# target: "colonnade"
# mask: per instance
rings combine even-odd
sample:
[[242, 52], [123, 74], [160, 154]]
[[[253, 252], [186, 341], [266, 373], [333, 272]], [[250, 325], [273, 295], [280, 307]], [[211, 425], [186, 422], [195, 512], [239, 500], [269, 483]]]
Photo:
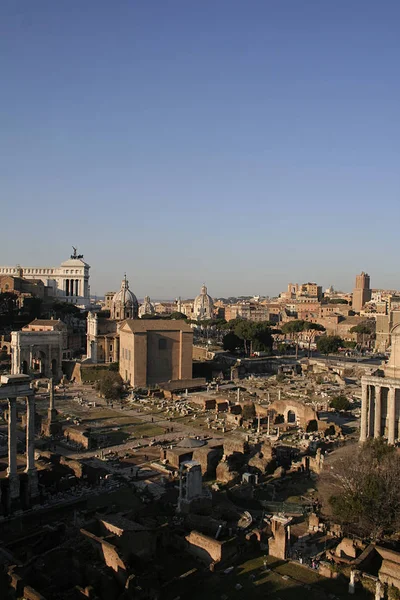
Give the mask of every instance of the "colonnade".
[[[399, 413], [400, 397], [400, 381], [395, 382], [385, 378], [377, 377], [364, 377], [362, 381], [361, 427], [360, 430], [360, 441], [363, 442], [368, 438], [377, 438], [386, 436], [389, 444], [394, 444], [400, 433], [400, 417]], [[399, 390], [399, 398], [396, 398], [396, 390]]]
[[80, 287], [80, 280], [78, 279], [66, 279], [65, 282], [65, 290], [66, 296], [78, 296], [82, 295], [81, 292]]
[[[10, 510], [18, 508], [20, 503], [20, 477], [18, 473], [17, 458], [17, 402], [18, 398], [25, 399], [26, 405], [26, 467], [25, 472], [27, 476], [28, 484], [28, 495], [30, 499], [38, 496], [38, 482], [37, 471], [35, 465], [35, 448], [34, 444], [35, 438], [35, 400], [34, 391], [29, 385], [30, 378], [27, 375], [1, 376], [2, 383], [7, 383], [0, 386], [0, 399], [8, 399], [8, 466], [7, 470], [8, 490], [8, 502]], [[1, 498], [1, 487], [0, 489], [0, 500]]]
[[[20, 486], [19, 477], [17, 471], [17, 397], [12, 398], [8, 398], [9, 407], [8, 424], [8, 465], [7, 474], [9, 482], [9, 498], [11, 506], [19, 503], [20, 495]], [[35, 399], [33, 395], [26, 398], [27, 417], [26, 418], [26, 467], [25, 471], [28, 477], [28, 489], [29, 497], [34, 497], [38, 495], [38, 483], [34, 452], [35, 448], [34, 444], [35, 436]]]

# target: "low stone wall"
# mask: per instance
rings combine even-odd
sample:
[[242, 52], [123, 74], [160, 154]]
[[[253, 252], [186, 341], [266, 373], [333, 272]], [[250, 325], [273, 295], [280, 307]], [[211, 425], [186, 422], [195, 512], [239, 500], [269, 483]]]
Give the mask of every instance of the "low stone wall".
[[67, 378], [74, 381], [79, 384], [90, 383], [96, 382], [100, 377], [102, 373], [109, 371], [109, 364], [98, 364], [82, 363], [74, 361], [63, 361], [63, 371]]
[[223, 541], [216, 540], [197, 531], [193, 531], [185, 537], [187, 544], [187, 550], [206, 564], [217, 563], [232, 559], [236, 552], [236, 548], [235, 539]]
[[207, 347], [197, 346], [193, 346], [193, 360], [201, 361], [206, 360], [213, 360], [215, 355], [215, 353], [214, 352], [210, 352]]
[[90, 449], [92, 445], [91, 442], [90, 432], [86, 429], [77, 427], [76, 428], [72, 427], [67, 427], [64, 431], [64, 436], [67, 440], [77, 444], [84, 449]]
[[85, 529], [80, 529], [81, 533], [89, 540], [97, 551], [100, 558], [104, 560], [105, 564], [113, 570], [117, 575], [121, 582], [125, 582], [128, 574], [127, 573], [128, 569], [118, 552], [116, 546], [97, 536]]

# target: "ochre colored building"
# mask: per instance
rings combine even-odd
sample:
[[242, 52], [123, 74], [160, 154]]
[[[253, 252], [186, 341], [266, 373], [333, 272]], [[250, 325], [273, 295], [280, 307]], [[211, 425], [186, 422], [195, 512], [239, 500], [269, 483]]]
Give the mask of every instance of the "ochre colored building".
[[128, 319], [121, 326], [119, 330], [120, 340], [120, 373], [122, 378], [133, 386], [141, 386], [145, 387], [156, 384], [175, 380], [192, 379], [192, 359], [193, 333], [191, 328], [184, 320], [173, 320], [169, 321], [157, 320], [138, 320]]

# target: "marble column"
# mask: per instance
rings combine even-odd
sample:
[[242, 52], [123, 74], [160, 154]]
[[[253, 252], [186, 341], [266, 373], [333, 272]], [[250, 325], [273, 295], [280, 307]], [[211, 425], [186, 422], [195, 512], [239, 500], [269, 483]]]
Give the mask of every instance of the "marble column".
[[26, 450], [27, 462], [26, 471], [28, 472], [35, 468], [34, 453], [35, 424], [35, 400], [33, 396], [27, 397], [27, 408], [26, 431]]
[[375, 385], [368, 385], [368, 418], [367, 437], [373, 437], [374, 433], [374, 425], [375, 405], [374, 407], [375, 401]]
[[54, 383], [53, 378], [50, 378], [48, 385], [49, 395], [49, 408], [51, 411], [54, 410], [55, 406], [54, 405]]
[[34, 396], [29, 396], [27, 399], [27, 408], [26, 431], [26, 458], [27, 456], [26, 472], [28, 475], [28, 481], [29, 495], [31, 498], [38, 495], [38, 485], [37, 472], [35, 466], [35, 458], [34, 454], [35, 448], [34, 441], [35, 443], [35, 400]]
[[355, 594], [355, 577], [356, 573], [355, 570], [352, 569], [350, 572], [350, 580], [348, 588], [348, 593], [352, 595]]
[[28, 372], [29, 374], [32, 370], [33, 372], [33, 362], [34, 346], [32, 345], [30, 345], [29, 361]]
[[388, 417], [387, 415], [388, 421], [388, 444], [395, 444], [395, 424], [396, 426], [395, 419], [395, 388], [390, 387], [388, 393]]
[[12, 504], [19, 500], [20, 487], [19, 484], [19, 478], [17, 472], [17, 431], [16, 427], [17, 423], [17, 398], [8, 398], [9, 405], [8, 428], [8, 468], [7, 472], [9, 483], [9, 492], [10, 504]]
[[375, 406], [374, 429], [374, 437], [377, 438], [381, 437], [381, 421], [382, 397], [381, 390], [382, 390], [381, 386], [375, 386]]
[[367, 432], [368, 418], [367, 420], [368, 412], [368, 393], [367, 384], [362, 383], [362, 392], [361, 415], [360, 438], [361, 443], [362, 442], [366, 441], [367, 437]]

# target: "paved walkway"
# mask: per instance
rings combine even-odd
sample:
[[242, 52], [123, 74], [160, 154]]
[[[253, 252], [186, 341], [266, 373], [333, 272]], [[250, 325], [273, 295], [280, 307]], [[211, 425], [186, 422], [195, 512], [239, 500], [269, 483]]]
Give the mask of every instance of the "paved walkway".
[[[64, 445], [56, 444], [56, 451], [69, 458], [77, 459], [90, 458], [100, 454], [103, 450], [105, 454], [109, 452], [124, 453], [142, 447], [148, 447], [153, 440], [157, 442], [172, 442], [187, 436], [204, 435], [210, 430], [206, 429], [202, 432], [192, 426], [180, 422], [180, 417], [176, 417], [171, 420], [167, 417], [160, 416], [160, 412], [140, 411], [136, 408], [121, 408], [118, 402], [114, 402], [112, 407], [103, 399], [98, 397], [92, 388], [85, 386], [74, 384], [67, 389], [67, 398], [70, 402], [75, 396], [82, 396], [86, 402], [96, 402], [96, 410], [100, 407], [114, 411], [120, 416], [131, 416], [142, 421], [144, 423], [164, 427], [165, 433], [154, 436], [150, 436], [116, 445], [100, 449], [76, 452], [78, 451], [66, 448]], [[64, 412], [62, 405], [63, 400], [63, 396], [62, 392], [57, 392], [55, 398], [55, 406]], [[88, 407], [88, 415], [91, 409]]]

